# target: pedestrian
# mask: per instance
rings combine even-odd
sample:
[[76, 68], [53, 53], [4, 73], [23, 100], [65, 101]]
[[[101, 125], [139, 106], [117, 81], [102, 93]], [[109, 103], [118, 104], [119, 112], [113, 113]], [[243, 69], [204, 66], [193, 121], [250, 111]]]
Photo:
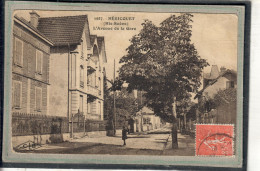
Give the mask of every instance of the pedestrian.
[[122, 139], [124, 142], [123, 146], [124, 145], [126, 145], [127, 133], [127, 128], [126, 130], [125, 126], [123, 126], [122, 133]]

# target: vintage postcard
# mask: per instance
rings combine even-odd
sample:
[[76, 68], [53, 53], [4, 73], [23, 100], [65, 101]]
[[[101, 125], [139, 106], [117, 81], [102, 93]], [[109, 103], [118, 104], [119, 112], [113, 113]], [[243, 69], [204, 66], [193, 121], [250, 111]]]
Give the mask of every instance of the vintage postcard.
[[158, 5], [110, 4], [17, 2], [6, 2], [5, 57], [5, 87], [3, 157], [5, 162], [103, 164], [170, 165], [230, 167], [241, 167], [243, 159], [243, 80], [244, 22], [245, 8], [240, 6]]

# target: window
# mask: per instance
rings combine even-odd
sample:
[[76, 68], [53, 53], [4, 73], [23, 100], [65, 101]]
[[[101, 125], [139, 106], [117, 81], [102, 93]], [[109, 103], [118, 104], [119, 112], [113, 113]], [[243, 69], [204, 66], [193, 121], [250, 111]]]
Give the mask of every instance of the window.
[[84, 51], [83, 44], [83, 40], [81, 40], [81, 59], [84, 59]]
[[91, 84], [91, 78], [92, 80], [91, 75], [91, 74], [87, 74], [87, 84]]
[[84, 69], [82, 65], [80, 67], [80, 87], [84, 87]]
[[38, 74], [42, 74], [42, 70], [43, 60], [43, 53], [41, 51], [37, 50], [36, 51], [36, 73]]
[[87, 108], [89, 114], [90, 112], [91, 114], [91, 103], [90, 102], [86, 103], [88, 104], [88, 110]]
[[20, 107], [21, 109], [21, 98], [22, 92], [21, 94], [22, 88], [22, 83], [18, 81], [13, 81], [13, 85], [12, 98], [12, 104], [13, 108], [19, 109]]
[[80, 109], [79, 107], [80, 112], [83, 112], [83, 97], [84, 96], [80, 95]]
[[14, 64], [17, 65], [21, 67], [23, 66], [23, 42], [17, 38], [15, 38], [15, 42], [14, 55]]
[[100, 89], [101, 87], [101, 79], [102, 78], [98, 77], [98, 85]]
[[234, 88], [234, 81], [228, 81], [226, 82], [226, 86], [227, 90], [229, 88]]
[[234, 81], [231, 81], [231, 88], [234, 88]]
[[97, 79], [96, 72], [94, 72], [94, 86], [97, 87]]
[[143, 120], [143, 124], [150, 124], [151, 122], [150, 123], [151, 119], [149, 118], [144, 117]]
[[88, 75], [88, 84], [92, 86], [93, 87], [97, 86], [96, 85], [96, 73], [94, 70], [94, 72]]
[[101, 114], [101, 102], [99, 100], [98, 105], [99, 109], [98, 114]]
[[40, 112], [41, 110], [42, 96], [42, 89], [40, 87], [36, 87], [35, 92], [35, 98], [36, 104], [35, 108], [36, 106], [36, 111]]

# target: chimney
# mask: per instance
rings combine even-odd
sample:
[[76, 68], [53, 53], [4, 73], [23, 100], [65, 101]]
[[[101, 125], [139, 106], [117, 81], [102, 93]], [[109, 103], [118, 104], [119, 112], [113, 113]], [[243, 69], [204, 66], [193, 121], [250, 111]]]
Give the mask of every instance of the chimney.
[[211, 71], [210, 75], [211, 79], [214, 79], [218, 77], [219, 76], [219, 72], [218, 67], [217, 65], [212, 65]]
[[226, 70], [226, 68], [222, 66], [220, 69], [220, 73], [224, 73]]
[[36, 28], [38, 27], [38, 21], [40, 16], [33, 10], [34, 11], [30, 12], [30, 22], [32, 25], [33, 26]]

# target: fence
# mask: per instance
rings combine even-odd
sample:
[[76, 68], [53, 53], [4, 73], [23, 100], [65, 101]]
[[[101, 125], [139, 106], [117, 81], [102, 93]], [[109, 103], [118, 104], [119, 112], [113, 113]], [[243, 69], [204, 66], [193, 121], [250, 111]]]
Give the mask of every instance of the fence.
[[68, 123], [68, 119], [65, 117], [48, 116], [44, 115], [34, 114], [23, 113], [17, 112], [13, 112], [12, 115], [12, 134], [13, 136], [34, 135], [55, 134], [64, 133], [68, 133], [69, 131]]
[[86, 132], [99, 131], [106, 131], [107, 125], [107, 121], [91, 120], [86, 120]]
[[[69, 133], [69, 121], [66, 117], [46, 116], [47, 115], [32, 114], [16, 112], [12, 112], [12, 136], [16, 136], [37, 135], [52, 134]], [[87, 132], [98, 131], [106, 131], [107, 125], [107, 121], [95, 120], [86, 120], [84, 125], [84, 116], [81, 112], [80, 114], [75, 114], [73, 117], [73, 132], [84, 132], [84, 127], [85, 125], [85, 131]]]
[[83, 114], [82, 112], [80, 113], [74, 114], [73, 117], [73, 132], [84, 132], [84, 121], [85, 119]]

